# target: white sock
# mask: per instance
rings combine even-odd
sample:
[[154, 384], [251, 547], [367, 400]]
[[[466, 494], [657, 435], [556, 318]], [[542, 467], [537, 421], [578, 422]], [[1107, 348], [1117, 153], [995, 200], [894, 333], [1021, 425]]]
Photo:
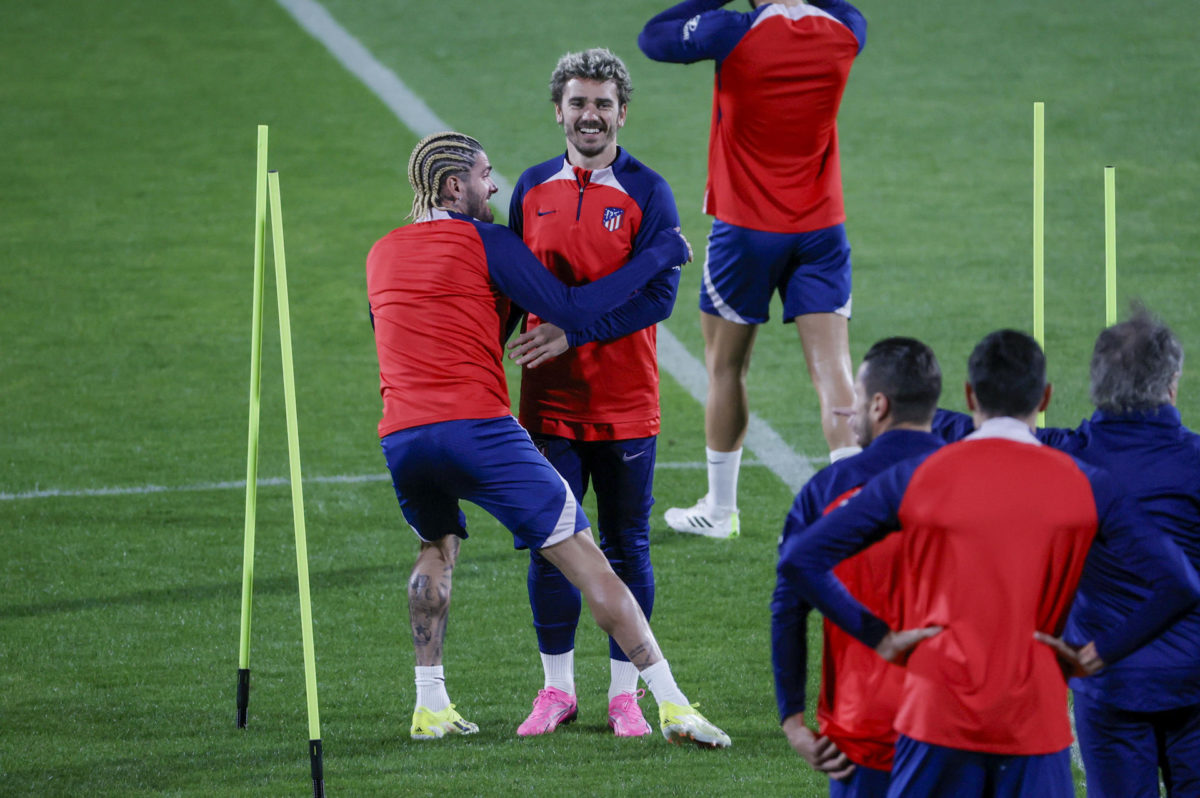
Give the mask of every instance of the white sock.
[[706, 453], [709, 489], [708, 495], [709, 507], [732, 511], [737, 510], [737, 485], [742, 453], [742, 448], [732, 452], [719, 452], [706, 447]]
[[829, 457], [831, 464], [837, 461], [857, 454], [861, 452], [862, 448], [858, 446], [848, 446], [835, 449], [830, 452]]
[[551, 654], [541, 653], [545, 677], [544, 687], [553, 687], [571, 695], [575, 694], [573, 662], [574, 649], [562, 654]]
[[416, 702], [417, 707], [424, 707], [433, 712], [439, 712], [449, 707], [450, 701], [445, 686], [443, 665], [436, 666], [415, 666], [415, 681], [417, 693]]
[[639, 674], [635, 665], [628, 661], [614, 659], [610, 659], [610, 685], [608, 696], [609, 702], [622, 693], [636, 693]]
[[690, 706], [687, 698], [680, 690], [676, 684], [667, 661], [663, 659], [641, 671], [640, 676], [645, 682], [658, 703], [661, 704], [666, 701], [683, 706]]

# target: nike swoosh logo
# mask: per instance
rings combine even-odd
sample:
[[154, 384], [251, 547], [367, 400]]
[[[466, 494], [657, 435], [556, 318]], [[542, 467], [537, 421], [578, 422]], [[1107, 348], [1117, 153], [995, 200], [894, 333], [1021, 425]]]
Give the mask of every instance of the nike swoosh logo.
[[643, 450], [635, 453], [622, 453], [622, 459], [624, 462], [628, 462], [638, 458], [645, 454], [647, 450]]
[[538, 210], [537, 213], [539, 217], [559, 212], [555, 209], [546, 211]]

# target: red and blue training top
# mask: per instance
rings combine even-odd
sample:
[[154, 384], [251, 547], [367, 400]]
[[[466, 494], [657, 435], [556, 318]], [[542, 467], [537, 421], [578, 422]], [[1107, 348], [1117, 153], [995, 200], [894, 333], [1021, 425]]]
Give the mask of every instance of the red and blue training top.
[[638, 39], [640, 49], [653, 60], [682, 63], [713, 59], [716, 65], [704, 211], [724, 222], [761, 231], [787, 233], [811, 232], [845, 222], [836, 122], [836, 118], [853, 61], [866, 43], [866, 21], [858, 10], [845, 0], [818, 0], [793, 6], [778, 4], [762, 5], [745, 14], [721, 9], [729, 0], [686, 0], [649, 20]]
[[502, 344], [510, 308], [509, 299], [570, 332], [595, 324], [658, 272], [675, 268], [688, 257], [683, 239], [675, 232], [665, 231], [624, 267], [589, 285], [569, 288], [553, 277], [509, 228], [436, 209], [420, 221], [392, 231], [375, 243], [366, 259], [366, 279], [380, 366], [383, 417], [378, 428], [381, 437], [401, 429], [442, 421], [501, 417], [509, 414], [509, 398], [502, 363]]
[[[660, 422], [655, 324], [671, 315], [679, 283], [679, 269], [660, 272], [619, 308], [594, 325], [567, 335], [572, 348], [550, 361], [523, 371], [519, 420], [529, 431], [585, 441], [629, 439], [658, 435]], [[665, 180], [620, 148], [611, 165], [599, 170], [582, 170], [561, 156], [525, 170], [517, 184], [510, 203], [509, 224], [550, 272], [567, 285], [585, 285], [609, 274], [646, 249], [661, 231], [680, 227], [673, 194]], [[532, 313], [527, 321], [530, 328], [542, 320]]]
[[[1098, 410], [1075, 429], [1038, 428], [1034, 435], [1042, 442], [1110, 473], [1159, 529], [1177, 544], [1194, 569], [1200, 572], [1200, 436], [1183, 425], [1179, 411], [1168, 403], [1151, 409], [1122, 412]], [[1161, 634], [1125, 658], [1090, 677], [1071, 679], [1071, 689], [1088, 694], [1093, 700], [1131, 712], [1158, 712], [1200, 704], [1200, 603], [1175, 618]], [[1149, 585], [1125, 569], [1120, 554], [1110, 551], [1101, 539], [1089, 554], [1093, 564], [1080, 583], [1063, 636], [1070, 642], [1081, 645], [1131, 614], [1149, 593]], [[964, 437], [971, 424], [971, 417], [939, 409], [939, 416], [948, 419], [942, 431], [949, 441]], [[1103, 574], [1102, 580], [1089, 579], [1089, 573]]]
[[[896, 735], [893, 726], [900, 699], [904, 669], [889, 662], [825, 619], [818, 718], [820, 734], [830, 738], [854, 764], [880, 770], [891, 770]], [[834, 462], [813, 476], [799, 492], [784, 524], [780, 549], [794, 537], [803, 535], [819, 518], [843, 505], [866, 481], [899, 462], [934, 451], [944, 443], [936, 434], [898, 428], [879, 435], [860, 454]], [[772, 601], [772, 647], [777, 699], [781, 721], [805, 709], [805, 687], [807, 671], [807, 617], [812, 607], [788, 581], [780, 575]], [[859, 601], [890, 624], [898, 622], [894, 601], [901, 579], [899, 564], [900, 536], [889, 536], [840, 563], [833, 573]]]
[[1103, 581], [1087, 556], [1097, 536], [1152, 588], [1136, 615], [1096, 634], [1096, 647], [1106, 663], [1115, 662], [1157, 634], [1174, 615], [1200, 599], [1200, 581], [1176, 545], [1153, 527], [1107, 473], [1038, 443], [1023, 422], [1004, 417], [989, 420], [973, 437], [885, 470], [845, 505], [785, 544], [778, 570], [814, 607], [870, 648], [877, 646], [890, 625], [851, 596], [831, 571], [838, 561], [899, 530], [901, 578], [897, 629], [942, 626], [943, 631], [919, 644], [908, 657], [895, 729], [914, 740], [959, 749], [1008, 755], [1037, 755], [1061, 751], [1071, 743], [1064, 677], [1053, 650], [1032, 637], [1035, 631], [1061, 636], [1081, 575]]

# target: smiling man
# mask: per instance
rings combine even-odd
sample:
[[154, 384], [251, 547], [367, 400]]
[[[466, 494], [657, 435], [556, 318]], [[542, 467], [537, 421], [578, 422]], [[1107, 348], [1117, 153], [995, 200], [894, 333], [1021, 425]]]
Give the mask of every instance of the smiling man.
[[[523, 365], [520, 421], [581, 502], [590, 483], [596, 494], [601, 549], [649, 618], [654, 600], [654, 577], [649, 555], [649, 515], [653, 503], [652, 482], [660, 420], [655, 324], [671, 314], [679, 281], [679, 271], [660, 273], [637, 292], [621, 309], [583, 331], [568, 333], [530, 313], [525, 332], [512, 342], [512, 358]], [[550, 86], [556, 121], [564, 130], [567, 152], [524, 171], [511, 201], [509, 223], [549, 271], [569, 285], [589, 284], [614, 271], [645, 249], [659, 232], [680, 225], [673, 195], [665, 180], [618, 146], [618, 132], [625, 122], [632, 86], [625, 64], [606, 48], [564, 54], [551, 75]], [[577, 717], [573, 663], [574, 637], [581, 611], [580, 592], [539, 552], [531, 550], [528, 587], [545, 679], [529, 717], [517, 730], [523, 736], [546, 734]], [[608, 724], [619, 738], [651, 733], [637, 702], [638, 671], [611, 637]]]

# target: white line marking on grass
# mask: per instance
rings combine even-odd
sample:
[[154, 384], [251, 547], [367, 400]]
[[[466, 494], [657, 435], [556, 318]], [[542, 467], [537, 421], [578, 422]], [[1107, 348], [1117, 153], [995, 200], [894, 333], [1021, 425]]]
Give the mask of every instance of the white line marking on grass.
[[[746, 446], [756, 453], [760, 460], [795, 493], [815, 472], [807, 457], [796, 453], [768, 424], [752, 412], [749, 417], [749, 426], [746, 438]], [[707, 373], [705, 368], [663, 324], [658, 326], [658, 357], [661, 366], [684, 387], [695, 400], [704, 406], [707, 396]]]
[[[0, 501], [10, 501], [45, 498], [122, 496], [182, 492], [192, 492], [245, 489], [245, 480], [213, 482], [174, 486], [148, 485], [69, 490], [65, 489], [39, 489], [16, 493], [0, 492]], [[389, 473], [378, 474], [321, 476], [303, 478], [304, 483], [327, 484], [386, 482], [391, 480]], [[290, 479], [283, 476], [257, 479], [258, 487], [290, 486]]]
[[[450, 129], [394, 72], [377, 60], [365, 46], [339, 24], [317, 0], [276, 0], [279, 4], [293, 16], [301, 26], [326, 47], [337, 60], [364, 83], [408, 128], [420, 136]], [[794, 493], [815, 473], [808, 458], [798, 454], [763, 420], [751, 412], [746, 444]], [[658, 352], [660, 365], [702, 405], [706, 402], [707, 376], [703, 364], [691, 354], [663, 324], [658, 327]], [[506, 212], [511, 195], [511, 183], [493, 170], [492, 176], [501, 190], [493, 204], [502, 212]]]
[[[178, 486], [148, 485], [83, 489], [37, 489], [16, 493], [0, 492], [0, 501], [11, 501], [52, 498], [127, 496], [164, 493], [230, 490], [244, 490], [245, 480], [230, 481], [199, 483]], [[373, 474], [303, 477], [303, 482], [311, 484], [350, 484], [390, 482], [391, 478], [387, 472]], [[702, 461], [684, 462], [656, 462], [656, 469], [679, 470], [701, 470], [706, 468], [706, 463]], [[260, 478], [257, 482], [259, 487], [290, 486], [290, 479], [286, 477]], [[756, 460], [743, 461], [743, 467], [752, 467], [766, 465]]]
[[[342, 27], [322, 5], [314, 0], [277, 0], [280, 6], [290, 13], [301, 27], [325, 46], [340, 63], [370, 89], [395, 115], [407, 128], [422, 138], [431, 134], [455, 129], [439, 118], [434, 111], [391, 70], [379, 61], [361, 42]], [[512, 184], [493, 170], [492, 177], [499, 189], [492, 202], [499, 213], [506, 215], [512, 192]]]

